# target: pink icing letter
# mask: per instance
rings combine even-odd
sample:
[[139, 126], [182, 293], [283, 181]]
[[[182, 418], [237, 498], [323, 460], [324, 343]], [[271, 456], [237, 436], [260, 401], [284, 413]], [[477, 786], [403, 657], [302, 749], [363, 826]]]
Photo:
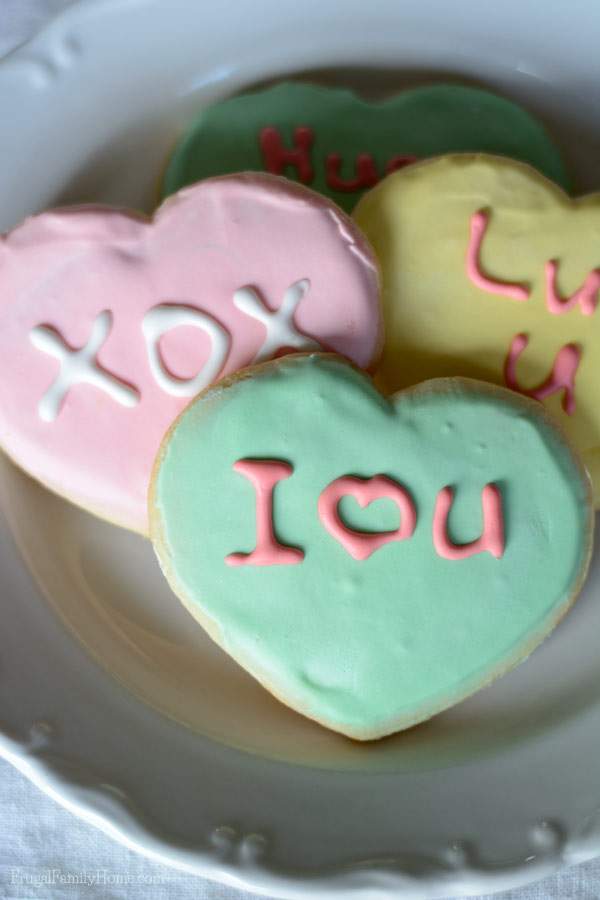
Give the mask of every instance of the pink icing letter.
[[270, 173], [278, 175], [284, 174], [285, 166], [295, 166], [297, 170], [300, 181], [307, 184], [312, 182], [314, 175], [310, 152], [314, 139], [313, 129], [308, 127], [299, 127], [294, 129], [294, 149], [285, 149], [279, 131], [273, 127], [265, 127], [260, 132], [260, 145], [266, 170]]
[[524, 285], [506, 282], [488, 278], [481, 270], [479, 258], [482, 242], [487, 228], [489, 216], [485, 211], [481, 210], [472, 215], [470, 225], [470, 237], [466, 260], [466, 268], [468, 276], [475, 285], [485, 291], [505, 296], [516, 301], [526, 301], [529, 296], [529, 291]]
[[386, 164], [386, 174], [390, 174], [400, 169], [417, 161], [418, 157], [414, 155], [399, 154], [392, 157]]
[[[322, 492], [318, 501], [318, 511], [321, 522], [327, 530], [355, 560], [364, 560], [386, 543], [410, 538], [414, 531], [417, 519], [415, 506], [408, 492], [390, 477], [378, 475], [368, 479], [363, 479], [352, 476], [343, 476], [330, 483]], [[401, 515], [401, 523], [399, 528], [393, 531], [377, 533], [357, 532], [346, 527], [340, 518], [338, 510], [339, 502], [344, 495], [353, 496], [362, 508], [377, 500], [385, 498], [393, 500], [399, 508]]]
[[600, 288], [600, 269], [593, 270], [587, 277], [581, 288], [564, 300], [558, 295], [556, 284], [556, 278], [558, 267], [557, 261], [551, 260], [545, 264], [546, 296], [547, 309], [553, 314], [557, 315], [569, 311], [579, 303], [582, 314], [588, 316], [594, 313], [598, 303], [598, 292]]
[[581, 356], [581, 350], [576, 344], [567, 344], [557, 353], [551, 373], [545, 381], [535, 388], [525, 389], [518, 384], [516, 373], [516, 365], [519, 358], [527, 346], [529, 340], [526, 334], [517, 334], [512, 342], [504, 365], [504, 377], [506, 385], [510, 388], [540, 401], [557, 392], [564, 391], [562, 402], [562, 408], [569, 416], [575, 412], [575, 379]]
[[257, 539], [255, 549], [250, 553], [239, 552], [228, 555], [225, 559], [226, 564], [230, 566], [253, 565], [257, 566], [297, 564], [303, 560], [305, 554], [301, 550], [280, 544], [274, 535], [272, 499], [275, 486], [279, 481], [289, 477], [293, 471], [292, 466], [282, 461], [245, 459], [237, 461], [233, 466], [234, 470], [247, 478], [254, 486], [256, 493], [256, 523]]
[[446, 486], [438, 494], [434, 511], [433, 526], [433, 541], [435, 549], [439, 556], [451, 560], [462, 560], [478, 553], [487, 551], [497, 558], [502, 558], [504, 551], [504, 526], [501, 493], [494, 484], [487, 484], [482, 490], [483, 532], [481, 537], [467, 544], [457, 545], [451, 542], [447, 535], [447, 526], [448, 516], [452, 505], [454, 493], [452, 487]]
[[356, 161], [356, 174], [354, 178], [345, 180], [340, 176], [341, 158], [339, 154], [331, 153], [326, 156], [326, 178], [328, 186], [335, 191], [350, 192], [373, 186], [378, 182], [379, 178], [372, 155], [365, 153], [358, 154]]

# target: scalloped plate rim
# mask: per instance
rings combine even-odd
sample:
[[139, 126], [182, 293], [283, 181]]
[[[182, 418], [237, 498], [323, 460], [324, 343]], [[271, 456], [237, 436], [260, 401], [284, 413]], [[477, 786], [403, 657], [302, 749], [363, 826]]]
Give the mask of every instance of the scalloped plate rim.
[[[206, 847], [181, 851], [173, 842], [144, 825], [140, 814], [92, 771], [68, 768], [74, 761], [67, 755], [45, 754], [44, 727], [36, 738], [15, 738], [13, 727], [0, 723], [0, 754], [40, 788], [70, 811], [131, 848], [171, 866], [261, 893], [276, 891], [279, 896], [293, 898], [304, 896], [317, 886], [329, 896], [386, 896], [392, 888], [400, 896], [410, 890], [411, 896], [440, 897], [456, 891], [470, 894], [519, 886], [551, 873], [564, 863], [585, 861], [600, 853], [600, 817], [591, 816], [591, 825], [573, 836], [562, 835], [560, 824], [546, 823], [538, 826], [557, 838], [539, 846], [530, 862], [524, 856], [501, 866], [483, 865], [479, 868], [465, 866], [463, 852], [459, 846], [449, 850], [456, 855], [450, 859], [446, 845], [439, 848], [441, 854], [435, 864], [430, 856], [423, 857], [416, 881], [402, 873], [402, 865], [411, 859], [410, 854], [375, 864], [359, 860], [337, 870], [326, 868], [319, 874], [298, 871], [274, 871], [260, 863], [261, 840], [242, 837], [238, 840], [227, 824], [208, 830]], [[43, 51], [54, 37], [74, 25], [84, 27], [89, 16], [119, 16], [125, 8], [153, 6], [153, 0], [81, 0], [68, 8], [31, 41], [16, 49], [0, 63], [0, 86], [6, 72], [14, 72], [14, 66], [29, 65], [36, 52]], [[21, 587], [40, 603], [37, 589], [32, 586], [9, 536], [0, 543], [0, 560], [7, 554]], [[124, 702], [123, 689], [99, 670], [93, 661], [89, 660], [89, 669], [100, 688]], [[160, 717], [160, 727], [182, 731], [180, 727]], [[22, 720], [18, 732], [30, 728], [33, 722]], [[8, 528], [0, 515], [0, 535]], [[125, 703], [142, 704], [128, 695]], [[68, 712], [64, 707], [61, 714], [67, 722]], [[65, 631], [66, 642], [76, 643]], [[11, 673], [2, 672], [2, 682]], [[419, 856], [413, 854], [412, 860], [419, 863]], [[83, 653], [78, 646], [73, 652]], [[234, 756], [239, 752], [226, 750]], [[152, 718], [159, 714], [147, 713]]]

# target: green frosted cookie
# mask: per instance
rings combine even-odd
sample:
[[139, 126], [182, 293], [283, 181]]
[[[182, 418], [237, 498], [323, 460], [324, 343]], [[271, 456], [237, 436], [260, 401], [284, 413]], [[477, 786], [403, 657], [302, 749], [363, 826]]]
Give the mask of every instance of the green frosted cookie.
[[163, 569], [175, 592], [214, 640], [287, 705], [333, 729], [358, 739], [374, 738], [406, 728], [461, 700], [519, 662], [547, 635], [573, 602], [584, 580], [591, 548], [593, 521], [589, 480], [569, 445], [540, 404], [505, 389], [465, 379], [437, 379], [384, 399], [367, 376], [335, 356], [316, 354], [283, 358], [251, 369], [213, 386], [189, 405], [167, 435], [156, 462], [149, 503], [151, 535]]
[[569, 182], [559, 153], [542, 125], [519, 105], [485, 90], [450, 84], [440, 84], [408, 90], [382, 102], [367, 102], [349, 91], [289, 81], [262, 91], [236, 96], [203, 110], [178, 144], [168, 164], [162, 190], [164, 196], [205, 177], [242, 171], [264, 171], [288, 176], [330, 197], [349, 212], [363, 193], [389, 173], [417, 159], [449, 153], [466, 151], [494, 153], [527, 162], [551, 179], [568, 188]]

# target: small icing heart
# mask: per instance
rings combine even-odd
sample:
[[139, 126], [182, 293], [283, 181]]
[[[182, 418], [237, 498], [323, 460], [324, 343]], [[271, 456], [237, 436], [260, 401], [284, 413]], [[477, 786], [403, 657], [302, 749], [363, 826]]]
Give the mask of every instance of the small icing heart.
[[377, 380], [387, 392], [429, 377], [460, 375], [480, 378], [504, 385], [543, 402], [554, 413], [580, 453], [594, 480], [596, 505], [600, 507], [600, 407], [597, 400], [600, 381], [600, 193], [573, 200], [533, 170], [518, 163], [496, 157], [458, 155], [425, 162], [395, 174], [362, 199], [354, 217], [376, 249], [381, 266], [386, 341]]
[[91, 511], [140, 532], [147, 531], [147, 493], [152, 464], [165, 430], [192, 397], [219, 377], [291, 349], [333, 348], [362, 366], [372, 365], [381, 345], [378, 278], [371, 251], [351, 221], [323, 197], [283, 179], [261, 174], [208, 180], [165, 201], [151, 222], [132, 212], [99, 207], [62, 208], [33, 217], [0, 240], [0, 443], [15, 462], [43, 483]]
[[559, 153], [542, 126], [520, 106], [485, 90], [453, 84], [437, 84], [404, 91], [385, 101], [369, 102], [348, 91], [289, 81], [264, 90], [234, 97], [204, 109], [177, 145], [164, 177], [163, 194], [167, 195], [201, 178], [240, 171], [262, 171], [284, 175], [307, 185], [329, 197], [347, 211], [351, 211], [362, 194], [389, 173], [418, 159], [450, 152], [474, 151], [496, 153], [528, 162], [549, 177], [568, 188], [568, 181]]
[[333, 356], [302, 354], [264, 364], [242, 378], [235, 376], [204, 392], [182, 413], [161, 447], [150, 492], [151, 534], [162, 568], [178, 596], [221, 646], [286, 704], [333, 729], [361, 740], [409, 727], [460, 700], [522, 660], [556, 624], [572, 602], [584, 579], [591, 549], [593, 519], [589, 479], [572, 450], [541, 405], [508, 390], [465, 379], [437, 379], [385, 399], [363, 373]]

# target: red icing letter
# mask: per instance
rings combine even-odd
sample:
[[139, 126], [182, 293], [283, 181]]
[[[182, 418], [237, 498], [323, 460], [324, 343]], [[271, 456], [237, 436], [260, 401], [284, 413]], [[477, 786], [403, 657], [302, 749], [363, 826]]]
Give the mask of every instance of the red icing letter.
[[386, 174], [390, 174], [400, 169], [417, 161], [418, 157], [411, 155], [396, 155], [389, 160], [386, 166]]
[[556, 286], [556, 277], [559, 263], [553, 260], [546, 263], [545, 268], [546, 290], [546, 302], [548, 310], [553, 314], [557, 315], [569, 311], [579, 303], [582, 314], [588, 316], [593, 314], [598, 303], [598, 292], [600, 288], [600, 269], [593, 270], [586, 279], [582, 287], [565, 300], [559, 297]]
[[379, 179], [373, 158], [370, 154], [364, 153], [359, 154], [356, 161], [356, 176], [352, 179], [345, 180], [340, 177], [341, 155], [332, 153], [326, 156], [326, 178], [328, 186], [334, 190], [346, 192], [351, 192], [375, 185]]
[[453, 560], [462, 560], [481, 552], [487, 551], [497, 558], [502, 558], [504, 551], [504, 526], [501, 494], [496, 486], [488, 483], [482, 490], [483, 532], [480, 538], [469, 543], [461, 545], [457, 545], [451, 542], [447, 535], [447, 524], [449, 512], [452, 505], [454, 492], [450, 486], [446, 486], [439, 492], [436, 502], [433, 521], [433, 541], [436, 552], [443, 558]]
[[272, 498], [275, 485], [292, 474], [293, 468], [287, 463], [279, 461], [246, 459], [237, 461], [233, 467], [235, 471], [245, 476], [254, 486], [256, 493], [256, 527], [257, 535], [256, 548], [250, 553], [234, 553], [227, 556], [224, 561], [230, 566], [251, 565], [259, 566], [274, 565], [289, 565], [301, 562], [305, 554], [299, 549], [279, 544], [274, 535], [272, 509]]
[[581, 356], [581, 350], [576, 344], [567, 344], [557, 353], [551, 373], [545, 381], [536, 388], [526, 389], [519, 385], [516, 376], [516, 365], [520, 356], [528, 344], [529, 338], [524, 334], [517, 334], [513, 340], [507, 356], [504, 368], [504, 377], [506, 385], [510, 388], [540, 401], [550, 395], [563, 390], [562, 408], [569, 416], [575, 412], [575, 379]]
[[[368, 479], [363, 479], [352, 476], [343, 476], [330, 483], [321, 493], [318, 503], [318, 511], [321, 522], [327, 530], [355, 560], [364, 560], [382, 546], [393, 541], [399, 541], [412, 537], [416, 524], [416, 510], [408, 492], [392, 479], [382, 475], [378, 475]], [[375, 533], [356, 532], [346, 527], [341, 520], [338, 511], [338, 503], [345, 494], [354, 497], [362, 508], [379, 499], [387, 498], [393, 500], [399, 508], [401, 516], [400, 527], [394, 531]]]
[[279, 131], [273, 127], [265, 127], [260, 132], [260, 145], [266, 170], [273, 174], [279, 175], [283, 174], [286, 166], [296, 166], [300, 181], [307, 184], [312, 182], [314, 175], [310, 154], [314, 138], [313, 129], [308, 127], [299, 127], [294, 129], [294, 149], [285, 149]]
[[529, 296], [529, 291], [524, 285], [500, 281], [488, 278], [481, 270], [479, 258], [481, 246], [488, 224], [488, 215], [485, 211], [481, 210], [472, 215], [470, 226], [470, 238], [467, 251], [466, 264], [467, 275], [476, 286], [488, 292], [505, 296], [516, 301], [526, 301]]

